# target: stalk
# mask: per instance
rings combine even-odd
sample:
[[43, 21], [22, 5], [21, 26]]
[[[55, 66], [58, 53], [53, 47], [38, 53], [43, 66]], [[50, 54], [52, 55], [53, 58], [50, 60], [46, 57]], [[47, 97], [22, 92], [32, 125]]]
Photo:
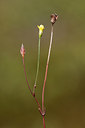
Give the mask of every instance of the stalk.
[[45, 128], [45, 119], [43, 114], [42, 114], [42, 110], [40, 105], [37, 99], [32, 92], [32, 91], [28, 82], [26, 72], [25, 68], [24, 57], [23, 58], [23, 63], [25, 76], [26, 82], [27, 84], [31, 94], [34, 98], [38, 106], [38, 109], [40, 113], [42, 116], [43, 120], [43, 128]]
[[23, 59], [23, 63], [25, 76], [26, 82], [28, 86], [29, 90], [31, 94], [34, 98], [38, 106], [38, 108], [41, 114], [42, 114], [41, 106], [40, 105], [36, 97], [34, 96], [29, 84], [27, 78], [25, 67], [24, 58]]
[[49, 48], [47, 61], [46, 68], [45, 77], [43, 86], [42, 95], [42, 110], [43, 114], [45, 114], [44, 101], [44, 95], [46, 82], [48, 69], [49, 62], [51, 50], [52, 45], [53, 33], [53, 24], [51, 24], [51, 35]]
[[39, 70], [39, 66], [40, 56], [40, 41], [41, 37], [39, 37], [38, 48], [38, 55], [37, 66], [37, 70], [36, 74], [34, 87], [33, 89], [33, 93], [35, 96], [35, 90], [37, 82]]

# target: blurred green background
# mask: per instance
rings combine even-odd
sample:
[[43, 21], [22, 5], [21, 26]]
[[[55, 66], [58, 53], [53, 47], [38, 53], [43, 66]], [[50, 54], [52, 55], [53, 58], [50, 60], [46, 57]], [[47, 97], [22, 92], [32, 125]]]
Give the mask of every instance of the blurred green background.
[[38, 80], [38, 85], [36, 91], [36, 95], [41, 104], [41, 94], [45, 71], [48, 49], [50, 37], [50, 15], [53, 13], [58, 13], [59, 17], [54, 27], [54, 35], [51, 55], [46, 85], [45, 92], [45, 105], [47, 110], [45, 120], [46, 118], [46, 128], [85, 128], [85, 0], [42, 0], [44, 1], [36, 0], [0, 0], [0, 128], [43, 128], [42, 118], [39, 113], [35, 102], [28, 89], [25, 79], [21, 56], [20, 53], [20, 48], [22, 43], [24, 44], [26, 51], [25, 59], [26, 69], [30, 86], [33, 88], [36, 70], [37, 58], [38, 31], [37, 25], [44, 24], [45, 28], [41, 42], [41, 51], [40, 68]]

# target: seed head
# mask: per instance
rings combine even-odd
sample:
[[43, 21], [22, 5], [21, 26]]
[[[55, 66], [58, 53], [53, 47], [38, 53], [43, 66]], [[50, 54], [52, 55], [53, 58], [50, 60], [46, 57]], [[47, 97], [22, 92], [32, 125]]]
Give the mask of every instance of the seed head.
[[25, 52], [24, 45], [22, 43], [21, 47], [20, 52], [23, 58], [24, 58]]
[[56, 14], [52, 14], [51, 17], [51, 22], [53, 25], [56, 21], [58, 17], [58, 15]]

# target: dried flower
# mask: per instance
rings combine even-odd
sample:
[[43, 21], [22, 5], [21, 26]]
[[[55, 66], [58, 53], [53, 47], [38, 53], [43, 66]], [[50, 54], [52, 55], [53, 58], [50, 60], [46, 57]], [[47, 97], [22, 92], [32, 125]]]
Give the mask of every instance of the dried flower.
[[39, 29], [39, 38], [42, 36], [43, 32], [44, 28], [45, 29], [43, 25], [38, 26], [37, 24], [37, 26]]
[[56, 21], [58, 17], [58, 15], [56, 14], [52, 14], [51, 17], [51, 22], [53, 25]]
[[20, 52], [23, 58], [24, 58], [25, 52], [24, 45], [22, 43], [21, 47]]

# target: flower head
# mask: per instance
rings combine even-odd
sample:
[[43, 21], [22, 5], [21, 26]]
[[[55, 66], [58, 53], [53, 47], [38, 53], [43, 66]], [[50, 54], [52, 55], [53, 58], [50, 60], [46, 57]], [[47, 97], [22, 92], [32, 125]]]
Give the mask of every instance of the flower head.
[[20, 52], [23, 58], [24, 58], [25, 52], [24, 45], [22, 43], [21, 47]]
[[43, 33], [44, 28], [45, 29], [43, 25], [38, 26], [37, 24], [37, 26], [39, 29], [39, 37], [41, 37]]
[[51, 17], [51, 22], [53, 25], [56, 21], [58, 17], [58, 15], [56, 14], [52, 14]]

